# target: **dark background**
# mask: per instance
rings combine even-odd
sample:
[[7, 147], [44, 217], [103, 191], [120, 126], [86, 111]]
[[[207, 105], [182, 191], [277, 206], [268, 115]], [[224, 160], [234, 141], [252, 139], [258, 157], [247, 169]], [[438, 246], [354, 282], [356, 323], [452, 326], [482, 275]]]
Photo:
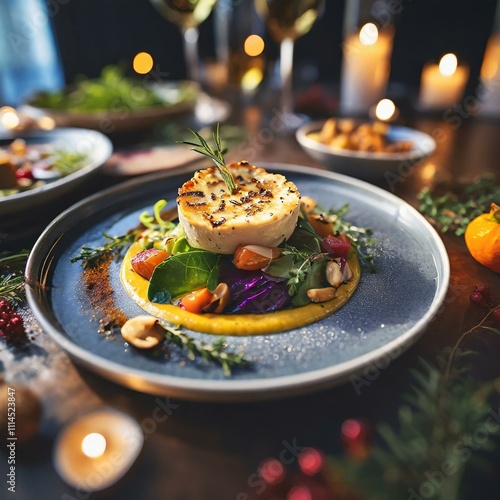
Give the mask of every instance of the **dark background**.
[[[138, 51], [150, 52], [158, 65], [174, 80], [185, 76], [181, 35], [177, 27], [164, 19], [147, 0], [66, 0], [52, 17], [67, 81], [71, 82], [78, 73], [95, 77], [104, 65], [122, 62], [128, 65]], [[471, 67], [470, 87], [474, 88], [487, 40], [493, 25], [496, 0], [401, 0], [401, 12], [397, 17], [392, 63], [391, 80], [412, 88], [418, 87], [421, 70], [425, 62], [439, 59], [445, 52], [455, 52], [460, 60], [468, 63]], [[326, 0], [325, 11], [310, 33], [297, 41], [295, 54], [296, 78], [304, 83], [319, 81], [338, 83], [340, 73], [342, 30], [345, 2], [338, 0]], [[202, 59], [214, 56], [214, 24], [212, 15], [200, 28], [200, 52]], [[268, 39], [266, 55], [269, 64], [277, 55], [276, 45]]]

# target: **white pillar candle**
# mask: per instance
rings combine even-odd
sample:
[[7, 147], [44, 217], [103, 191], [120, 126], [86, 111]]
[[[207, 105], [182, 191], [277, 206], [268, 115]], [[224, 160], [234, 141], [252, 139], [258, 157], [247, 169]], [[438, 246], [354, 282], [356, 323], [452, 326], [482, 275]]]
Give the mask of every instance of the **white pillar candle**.
[[500, 115], [500, 33], [494, 33], [489, 39], [484, 56], [481, 68], [481, 88], [476, 92], [480, 105], [480, 113], [484, 115]]
[[422, 109], [442, 109], [450, 107], [459, 102], [463, 96], [464, 90], [468, 80], [469, 74], [469, 68], [465, 65], [459, 65], [456, 56], [450, 53], [443, 56], [438, 64], [429, 63], [424, 66], [421, 77], [419, 104]]
[[379, 32], [376, 26], [372, 23], [366, 23], [358, 33], [353, 33], [347, 36], [344, 42], [341, 78], [340, 111], [346, 115], [367, 114], [370, 108], [378, 102], [385, 95], [390, 71], [390, 59], [393, 42], [393, 35], [391, 30]]

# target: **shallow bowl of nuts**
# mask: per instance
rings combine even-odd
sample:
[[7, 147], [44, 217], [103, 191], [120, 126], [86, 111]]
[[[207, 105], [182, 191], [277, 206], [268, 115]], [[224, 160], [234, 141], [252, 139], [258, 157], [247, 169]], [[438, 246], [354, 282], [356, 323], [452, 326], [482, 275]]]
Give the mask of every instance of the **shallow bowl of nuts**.
[[338, 172], [368, 180], [388, 178], [393, 174], [406, 176], [411, 169], [420, 165], [435, 150], [436, 144], [435, 140], [427, 134], [407, 127], [392, 125], [382, 122], [361, 122], [353, 119], [341, 118], [331, 118], [327, 120], [308, 123], [299, 128], [296, 133], [297, 140], [301, 146], [311, 157]]

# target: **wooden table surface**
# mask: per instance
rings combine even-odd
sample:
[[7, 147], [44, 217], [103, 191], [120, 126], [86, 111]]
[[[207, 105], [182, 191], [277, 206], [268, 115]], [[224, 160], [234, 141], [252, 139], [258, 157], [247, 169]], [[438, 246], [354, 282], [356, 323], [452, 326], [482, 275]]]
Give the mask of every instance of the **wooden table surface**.
[[[88, 409], [106, 405], [122, 410], [137, 419], [145, 431], [145, 444], [138, 461], [128, 475], [109, 490], [92, 494], [90, 498], [209, 500], [263, 498], [252, 486], [260, 462], [267, 457], [278, 457], [288, 443], [316, 447], [333, 456], [341, 455], [340, 425], [347, 418], [363, 419], [374, 425], [384, 420], [394, 423], [401, 393], [409, 388], [410, 380], [409, 368], [417, 366], [419, 356], [431, 360], [445, 348], [453, 345], [461, 333], [473, 324], [478, 315], [469, 302], [470, 291], [477, 282], [486, 283], [500, 298], [500, 276], [478, 264], [469, 255], [462, 238], [447, 234], [443, 238], [451, 260], [451, 281], [444, 307], [414, 346], [395, 360], [358, 394], [350, 383], [324, 391], [287, 399], [248, 404], [217, 404], [169, 401], [177, 406], [165, 420], [150, 423], [156, 407], [165, 403], [166, 399], [134, 392], [106, 380], [77, 365], [46, 335], [39, 333], [24, 352], [15, 352], [2, 344], [0, 354], [7, 381], [27, 384], [36, 392], [43, 404], [43, 418], [38, 437], [17, 451], [17, 492], [12, 498], [24, 499], [89, 498], [88, 494], [76, 491], [63, 483], [52, 466], [52, 446], [58, 431], [73, 417]], [[406, 123], [423, 131], [443, 137], [434, 155], [395, 184], [394, 193], [416, 207], [416, 194], [425, 186], [460, 178], [471, 180], [477, 175], [487, 172], [500, 173], [500, 122], [467, 118], [458, 126], [433, 117], [412, 116]], [[268, 121], [263, 121], [259, 109], [250, 107], [232, 120], [237, 123], [242, 115], [248, 131], [247, 159], [258, 164], [259, 160], [324, 167], [308, 157], [292, 136], [273, 131]], [[49, 208], [31, 225], [23, 226], [22, 238], [13, 230], [3, 242], [7, 246], [30, 244], [53, 215], [77, 199], [123, 179], [98, 174], [85, 188]], [[480, 353], [472, 371], [479, 381], [499, 376], [500, 338], [492, 334], [478, 334], [469, 337], [463, 345]], [[481, 493], [466, 498], [499, 498], [500, 478], [489, 477], [481, 483]], [[3, 478], [6, 456], [2, 444], [0, 463]], [[9, 498], [2, 478], [1, 498]], [[382, 180], [379, 187], [392, 190], [386, 181]], [[465, 485], [473, 493], [478, 484]]]

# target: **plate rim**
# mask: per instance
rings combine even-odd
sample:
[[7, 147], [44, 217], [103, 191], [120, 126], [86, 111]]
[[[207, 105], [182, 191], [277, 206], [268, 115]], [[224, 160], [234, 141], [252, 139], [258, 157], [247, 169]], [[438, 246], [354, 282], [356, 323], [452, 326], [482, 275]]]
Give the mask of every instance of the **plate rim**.
[[335, 149], [307, 137], [308, 133], [320, 128], [325, 124], [325, 120], [318, 120], [320, 121], [309, 122], [301, 126], [296, 132], [296, 139], [302, 147], [321, 153], [347, 160], [366, 160], [376, 162], [401, 162], [406, 160], [410, 160], [414, 161], [431, 155], [436, 149], [437, 145], [436, 140], [426, 133], [414, 128], [398, 125], [388, 124], [389, 130], [401, 132], [417, 137], [421, 140], [426, 140], [429, 144], [429, 148], [424, 150], [423, 149], [411, 150], [406, 153], [375, 153], [343, 149], [339, 148]]
[[[449, 259], [443, 242], [436, 231], [416, 209], [400, 198], [367, 182], [341, 174], [305, 166], [281, 163], [259, 162], [264, 168], [282, 173], [305, 174], [312, 177], [321, 177], [339, 181], [372, 192], [393, 203], [408, 210], [417, 217], [428, 231], [436, 247], [437, 254], [441, 259], [434, 298], [428, 310], [412, 327], [391, 341], [366, 353], [344, 362], [302, 373], [253, 380], [208, 380], [153, 373], [108, 360], [78, 345], [44, 316], [44, 304], [38, 302], [39, 289], [28, 284], [26, 288], [27, 301], [42, 329], [66, 352], [84, 366], [124, 386], [146, 393], [171, 396], [194, 401], [229, 402], [254, 401], [302, 394], [315, 391], [341, 383], [349, 377], [361, 372], [368, 366], [398, 351], [396, 358], [412, 345], [422, 334], [443, 303], [449, 285], [450, 273]], [[26, 270], [26, 283], [34, 283], [45, 268], [47, 255], [39, 255], [42, 248], [56, 244], [59, 238], [52, 233], [83, 205], [90, 204], [111, 194], [124, 194], [138, 185], [165, 178], [186, 174], [194, 171], [192, 165], [182, 169], [146, 175], [124, 182], [83, 199], [63, 212], [48, 225], [36, 242], [28, 259]]]

